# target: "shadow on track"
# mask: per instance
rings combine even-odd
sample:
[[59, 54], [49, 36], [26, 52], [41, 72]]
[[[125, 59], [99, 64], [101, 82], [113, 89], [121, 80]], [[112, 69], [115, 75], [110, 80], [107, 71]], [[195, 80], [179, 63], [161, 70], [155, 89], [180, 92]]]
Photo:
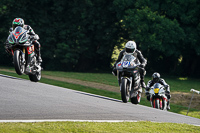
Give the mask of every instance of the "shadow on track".
[[26, 80], [24, 79], [19, 78], [6, 75], [4, 75], [0, 74], [1, 77], [5, 77], [8, 78], [21, 80]]
[[121, 102], [123, 101], [111, 98], [98, 95], [88, 93], [82, 92], [75, 92], [77, 93], [90, 96], [104, 99], [113, 101], [117, 102]]

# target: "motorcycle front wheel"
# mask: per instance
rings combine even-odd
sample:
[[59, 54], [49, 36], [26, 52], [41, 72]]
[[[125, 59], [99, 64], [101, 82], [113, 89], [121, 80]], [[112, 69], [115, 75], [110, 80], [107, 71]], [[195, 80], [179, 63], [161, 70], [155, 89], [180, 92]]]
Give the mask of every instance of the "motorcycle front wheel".
[[128, 83], [126, 78], [124, 78], [123, 80], [122, 78], [121, 89], [121, 97], [123, 102], [126, 103], [129, 101], [130, 95], [129, 89], [130, 85]]
[[154, 98], [152, 102], [154, 102], [152, 104], [153, 108], [161, 109], [160, 108], [160, 99], [159, 98], [155, 98], [155, 100]]
[[25, 69], [25, 64], [22, 63], [23, 58], [22, 55], [21, 51], [17, 50], [14, 52], [13, 60], [15, 69], [15, 70], [18, 75], [22, 75], [24, 73]]

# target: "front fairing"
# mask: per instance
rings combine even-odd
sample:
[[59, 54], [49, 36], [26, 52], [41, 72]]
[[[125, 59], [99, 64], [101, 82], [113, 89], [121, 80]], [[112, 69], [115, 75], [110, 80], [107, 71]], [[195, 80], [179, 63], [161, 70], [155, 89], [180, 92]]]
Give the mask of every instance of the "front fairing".
[[118, 77], [119, 80], [120, 78], [121, 77], [138, 77], [139, 71], [138, 64], [136, 64], [136, 59], [133, 55], [127, 54], [125, 54], [119, 63], [116, 64], [117, 73]]
[[29, 39], [29, 35], [28, 35], [26, 30], [19, 26], [17, 27], [16, 27], [14, 31], [10, 33], [10, 35], [8, 37], [8, 42], [13, 45], [27, 45]]
[[155, 94], [154, 89], [152, 86], [149, 92], [151, 94], [149, 95], [154, 95]]
[[163, 96], [165, 93], [164, 86], [159, 83], [155, 83], [151, 88], [149, 92], [151, 94], [149, 95], [156, 96]]
[[122, 60], [118, 63], [116, 65], [116, 69], [118, 70], [129, 69], [133, 69], [137, 67], [137, 64], [135, 63], [136, 59], [133, 55], [129, 55], [127, 54], [123, 56]]

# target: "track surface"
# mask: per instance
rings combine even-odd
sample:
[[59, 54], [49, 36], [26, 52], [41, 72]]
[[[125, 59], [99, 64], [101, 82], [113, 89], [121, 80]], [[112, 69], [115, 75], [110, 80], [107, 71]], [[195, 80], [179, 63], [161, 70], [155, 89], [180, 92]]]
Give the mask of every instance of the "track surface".
[[170, 112], [160, 110], [140, 105], [136, 105], [129, 103], [122, 103], [121, 101], [113, 99], [95, 95], [82, 92], [54, 86], [41, 83], [35, 83], [28, 80], [19, 79], [0, 75], [0, 121], [5, 120], [48, 120], [55, 119], [70, 120], [109, 120], [140, 121], [166, 122], [175, 123], [183, 123], [196, 125], [200, 125], [200, 119], [195, 118]]

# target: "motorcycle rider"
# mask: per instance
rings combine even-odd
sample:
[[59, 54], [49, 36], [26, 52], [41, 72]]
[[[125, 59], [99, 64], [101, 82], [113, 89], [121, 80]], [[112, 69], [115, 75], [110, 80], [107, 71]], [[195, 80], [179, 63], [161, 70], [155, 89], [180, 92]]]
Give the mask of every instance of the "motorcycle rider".
[[168, 99], [167, 106], [167, 110], [170, 110], [170, 102], [169, 104], [171, 96], [170, 93], [170, 86], [166, 83], [164, 79], [160, 78], [160, 74], [156, 72], [154, 74], [153, 72], [152, 79], [153, 80], [149, 80], [147, 84], [147, 86], [145, 90], [145, 93], [147, 97], [147, 100], [150, 101], [149, 89], [156, 83], [159, 83], [165, 87], [165, 95], [166, 95]]
[[134, 58], [135, 56], [138, 62], [139, 61], [141, 64], [138, 66], [142, 69], [140, 69], [141, 80], [141, 84], [144, 89], [146, 86], [144, 81], [144, 77], [146, 73], [145, 68], [144, 70], [145, 65], [146, 67], [147, 61], [143, 56], [141, 52], [136, 48], [136, 43], [133, 41], [128, 41], [125, 46], [125, 47], [120, 53], [117, 60], [113, 66], [114, 67], [112, 72], [114, 76], [115, 75], [116, 76], [117, 75], [116, 64], [121, 61], [121, 60], [123, 56], [123, 55], [128, 54], [133, 54]]
[[[33, 29], [32, 30], [31, 26], [27, 25], [24, 24], [24, 20], [21, 18], [15, 18], [12, 23], [12, 26], [9, 31], [10, 33], [18, 26], [20, 26], [26, 30], [27, 30], [29, 35], [31, 35], [32, 38], [30, 38], [34, 40], [33, 41], [32, 43], [34, 44], [36, 52], [38, 56], [37, 58], [40, 63], [42, 62], [41, 54], [40, 49], [41, 46], [39, 42], [38, 43], [39, 37], [37, 34], [36, 35]], [[6, 41], [5, 45], [6, 44], [5, 48], [8, 53], [10, 53], [10, 46], [8, 42], [9, 41]]]

